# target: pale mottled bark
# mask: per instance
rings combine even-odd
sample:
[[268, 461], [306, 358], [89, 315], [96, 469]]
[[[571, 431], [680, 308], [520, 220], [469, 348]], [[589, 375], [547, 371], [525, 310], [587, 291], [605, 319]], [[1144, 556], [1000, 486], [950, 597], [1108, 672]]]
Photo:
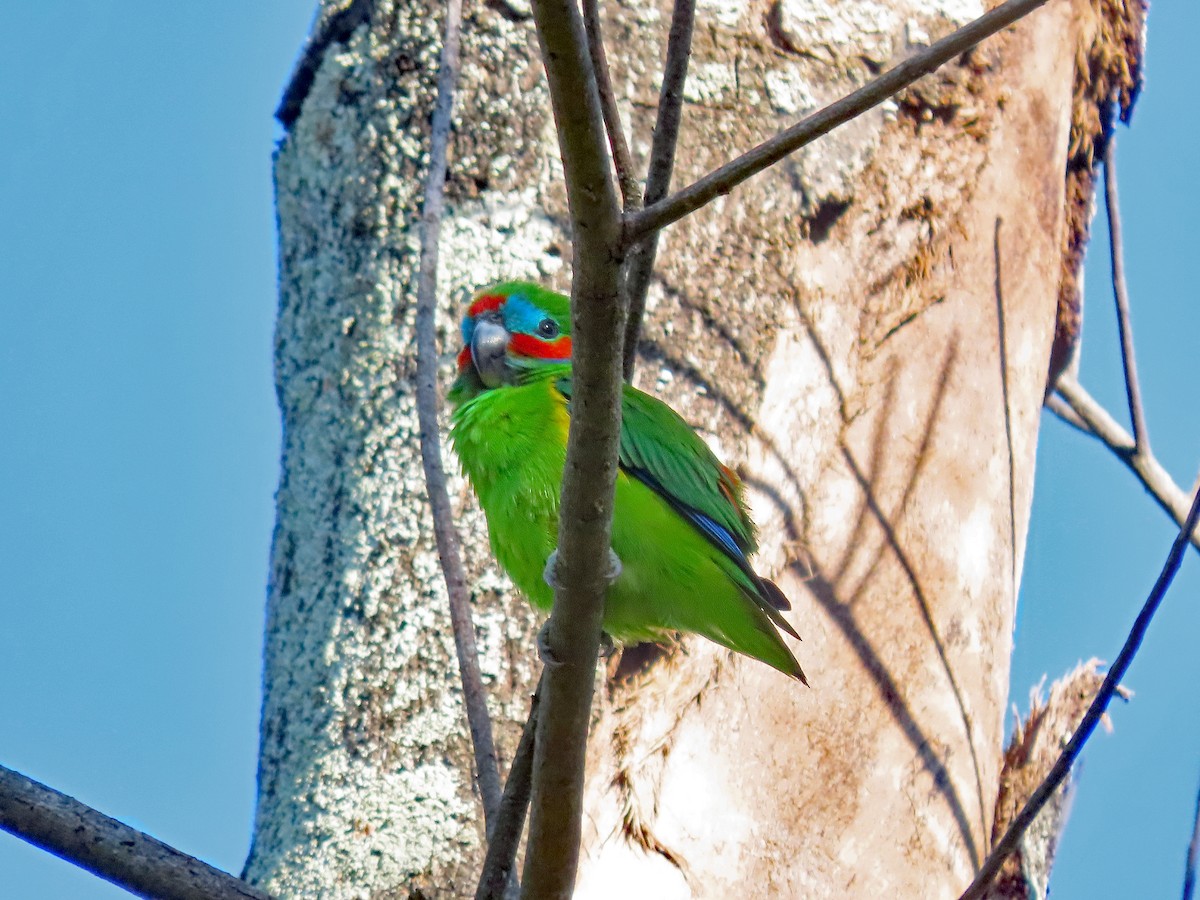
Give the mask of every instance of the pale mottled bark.
[[[759, 562], [791, 595], [811, 690], [699, 641], [607, 691], [592, 735], [580, 896], [659, 896], [950, 896], [962, 888], [986, 850], [997, 792], [1012, 623], [1032, 487], [1035, 441], [1062, 267], [1064, 191], [1078, 3], [1056, 0], [1022, 25], [665, 232], [652, 288], [638, 378], [698, 424], [750, 483], [765, 545]], [[354, 896], [392, 888], [451, 896], [472, 891], [483, 824], [470, 788], [470, 760], [416, 449], [410, 310], [415, 226], [439, 27], [428, 6], [379, 4], [370, 21], [329, 49], [276, 165], [282, 243], [277, 368], [286, 437], [269, 606], [260, 798], [250, 879], [284, 895]], [[968, 0], [842, 4], [805, 0], [758, 5], [700, 2], [675, 183], [683, 184], [863, 81], [919, 43], [983, 11]], [[561, 176], [533, 29], [517, 3], [472, 6], [464, 33], [464, 71], [442, 254], [445, 326], [467, 287], [505, 276], [569, 284]], [[606, 11], [611, 65], [636, 160], [647, 156], [669, 5], [630, 4]], [[485, 668], [503, 725], [524, 714], [534, 660], [531, 616], [494, 575], [481, 575], [477, 611]], [[468, 502], [463, 513], [478, 573], [486, 554], [481, 521]]]
[[[471, 784], [471, 764], [441, 576], [425, 501], [414, 399], [413, 296], [417, 261], [416, 226], [441, 22], [427, 7], [381, 3], [347, 41], [327, 49], [298, 119], [276, 156], [276, 178], [281, 240], [276, 365], [284, 428], [284, 452], [268, 606], [259, 801], [248, 878], [284, 896], [348, 897], [396, 886], [470, 885], [479, 859], [482, 822]], [[544, 97], [517, 84], [539, 82], [528, 26], [485, 11], [491, 34], [467, 26], [460, 116], [481, 139], [457, 139], [442, 248], [443, 329], [455, 329], [449, 313], [470, 286], [505, 274], [542, 278], [561, 268], [562, 237], [540, 208], [536, 184], [544, 159], [511, 157], [507, 165], [494, 158], [493, 136], [528, 131], [537, 147], [550, 136]], [[475, 582], [482, 663], [502, 732], [524, 716], [536, 659], [528, 650], [534, 616], [488, 568], [482, 519], [468, 506], [460, 521]], [[519, 48], [526, 62], [481, 65], [481, 44]], [[460, 479], [451, 486], [461, 500], [466, 490]]]
[[[661, 350], [668, 395], [719, 434], [726, 453], [744, 448], [770, 564], [795, 602], [801, 662], [816, 667], [811, 692], [699, 645], [604, 716], [596, 734], [592, 802], [598, 847], [582, 877], [583, 896], [599, 895], [630, 879], [658, 885], [659, 896], [718, 895], [748, 884], [778, 896], [951, 896], [965, 885], [986, 849], [995, 798], [1015, 597], [1030, 503], [1037, 424], [1053, 327], [1062, 240], [1063, 175], [1071, 104], [1071, 6], [1054, 3], [978, 53], [907, 92], [893, 109], [868, 116], [667, 235], [663, 253], [664, 300], [647, 332]], [[765, 83], [761, 106], [786, 95], [776, 84], [811, 86], [814, 72], [853, 71], [856, 58], [887, 64], [903, 31], [946, 29], [947, 24], [892, 5], [857, 32], [866, 47], [824, 47], [816, 60], [767, 52], [750, 60], [732, 25], [728, 46], [739, 62], [730, 92]], [[742, 129], [748, 119], [713, 108], [711, 128]], [[622, 830], [657, 853], [631, 851]], [[784, 14], [779, 27], [784, 44], [795, 46]]]

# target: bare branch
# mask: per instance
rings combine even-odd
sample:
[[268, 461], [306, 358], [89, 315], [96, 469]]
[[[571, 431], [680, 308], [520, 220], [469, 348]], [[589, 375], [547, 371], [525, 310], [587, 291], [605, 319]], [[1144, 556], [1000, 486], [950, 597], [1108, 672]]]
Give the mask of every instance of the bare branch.
[[[1188, 496], [1175, 484], [1170, 475], [1152, 455], [1137, 453], [1133, 438], [1115, 420], [1070, 374], [1063, 374], [1057, 383], [1056, 392], [1066, 402], [1070, 409], [1084, 424], [1089, 432], [1108, 447], [1139, 479], [1145, 488], [1177, 525], [1182, 525], [1187, 513]], [[1200, 551], [1200, 534], [1193, 534], [1190, 542]]]
[[1013, 852], [1025, 831], [1066, 777], [1086, 742], [1100, 720], [1139, 648], [1154, 615], [1179, 569], [1185, 548], [1200, 516], [1200, 489], [1196, 490], [1183, 526], [1173, 542], [1162, 571], [1137, 617], [1116, 660], [1106, 675], [1102, 686], [1052, 769], [1012, 821], [1004, 835], [995, 845], [972, 883], [961, 896], [960, 900], [979, 900], [1009, 854]]
[[478, 659], [475, 633], [458, 535], [456, 531], [442, 463], [441, 444], [438, 422], [437, 363], [435, 324], [438, 252], [448, 143], [459, 62], [461, 15], [461, 0], [448, 0], [444, 39], [431, 132], [430, 165], [426, 183], [421, 231], [421, 256], [417, 290], [417, 404], [420, 426], [422, 459], [439, 555], [447, 588], [451, 621], [485, 821], [489, 831], [500, 805], [501, 790], [495, 746]]
[[630, 246], [652, 231], [663, 228], [730, 191], [743, 181], [767, 168], [791, 153], [882, 102], [930, 72], [1043, 5], [1048, 0], [1009, 0], [875, 79], [855, 92], [833, 103], [671, 196], [625, 218], [624, 242]]
[[476, 900], [498, 900], [505, 895], [510, 876], [515, 870], [515, 859], [529, 804], [534, 751], [541, 690], [545, 677], [544, 672], [532, 699], [530, 712], [505, 783], [504, 792], [495, 826], [492, 830], [479, 884], [475, 896]]
[[588, 48], [599, 93], [603, 118], [622, 199], [623, 207], [626, 211], [641, 208], [638, 180], [634, 175], [631, 156], [618, 111], [603, 41], [597, 0], [582, 0], [582, 7], [587, 36]]
[[1200, 858], [1200, 794], [1198, 794], [1191, 838], [1189, 843], [1185, 867], [1185, 875], [1182, 896], [1183, 900], [1192, 900], [1194, 892], [1198, 862]]
[[[645, 201], [647, 205], [657, 203], [665, 197], [670, 188], [681, 119], [684, 87], [690, 58], [694, 23], [695, 0], [675, 0], [648, 171]], [[627, 315], [624, 342], [623, 372], [625, 380], [631, 380], [636, 362], [637, 347], [650, 279], [655, 261], [659, 231], [654, 229], [634, 247], [627, 262], [624, 283], [624, 292]]]
[[1061, 421], [1090, 437], [1096, 437], [1095, 433], [1074, 411], [1059, 394], [1051, 394], [1045, 398], [1044, 407], [1055, 414]]
[[1104, 158], [1106, 213], [1109, 227], [1112, 280], [1120, 338], [1122, 359], [1128, 404], [1133, 430], [1135, 453], [1149, 456], [1150, 449], [1137, 373], [1124, 265], [1122, 229], [1118, 201], [1115, 152], [1115, 135], [1111, 135], [1106, 143]]
[[44, 785], [0, 765], [0, 828], [140, 896], [169, 900], [270, 900], [270, 895], [246, 883]]
[[560, 510], [554, 607], [544, 633], [546, 650], [559, 663], [547, 670], [537, 727], [529, 835], [523, 874], [523, 897], [569, 897], [574, 883], [580, 844], [584, 766], [605, 593], [607, 589], [622, 391], [620, 365], [624, 318], [619, 289], [621, 216], [606, 148], [599, 97], [588, 54], [584, 26], [575, 0], [534, 0], [533, 11], [550, 90], [564, 170], [573, 239], [572, 336], [573, 393]]

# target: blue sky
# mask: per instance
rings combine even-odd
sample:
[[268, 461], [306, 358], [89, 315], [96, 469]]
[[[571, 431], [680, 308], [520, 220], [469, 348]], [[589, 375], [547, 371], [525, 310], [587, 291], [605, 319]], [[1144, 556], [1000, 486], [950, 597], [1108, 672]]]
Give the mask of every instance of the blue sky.
[[[264, 591], [278, 461], [278, 420], [270, 371], [276, 271], [269, 156], [279, 133], [270, 115], [313, 14], [312, 0], [171, 4], [95, 2], [16, 4], [0, 29], [0, 277], [0, 638], [0, 761], [232, 872], [239, 870], [247, 848], [253, 806]], [[1127, 681], [1137, 696], [1113, 711], [1114, 734], [1097, 734], [1086, 753], [1054, 883], [1054, 899], [1176, 895], [1200, 773], [1200, 679], [1198, 577], [1192, 552]], [[1200, 29], [1197, 4], [1159, 2], [1152, 11], [1147, 89], [1119, 149], [1130, 285], [1150, 430], [1156, 452], [1180, 484], [1190, 485], [1200, 462], [1200, 396], [1185, 386], [1200, 383], [1200, 309], [1193, 274], [1200, 186], [1190, 46]], [[1174, 529], [1111, 454], [1046, 415], [1039, 451], [1039, 469], [1013, 662], [1013, 699], [1023, 708], [1031, 685], [1093, 655], [1112, 660], [1164, 557]], [[8, 897], [114, 899], [127, 894], [7, 835], [0, 833], [0, 872]], [[1103, 246], [1098, 241], [1089, 260], [1083, 382], [1117, 414], [1124, 404]]]

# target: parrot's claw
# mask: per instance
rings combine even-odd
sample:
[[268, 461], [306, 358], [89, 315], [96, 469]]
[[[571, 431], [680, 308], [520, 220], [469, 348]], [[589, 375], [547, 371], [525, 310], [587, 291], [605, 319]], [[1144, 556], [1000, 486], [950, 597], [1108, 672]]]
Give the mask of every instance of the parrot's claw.
[[563, 661], [559, 660], [549, 645], [548, 638], [549, 620], [538, 631], [536, 640], [536, 644], [539, 657], [547, 668], [552, 669], [559, 668], [564, 665]]
[[[556, 574], [556, 569], [558, 552], [556, 548], [548, 557], [543, 572], [543, 578], [547, 585], [557, 592], [559, 586]], [[539, 648], [540, 644], [541, 635], [539, 635]]]
[[[610, 547], [608, 553], [607, 568], [603, 574], [609, 584], [615, 582], [621, 575], [623, 568], [622, 562], [615, 552]], [[556, 571], [558, 552], [556, 548], [547, 559], [543, 574], [544, 581], [556, 592], [560, 586], [557, 579]]]
[[[566, 664], [561, 660], [559, 660], [549, 645], [549, 620], [538, 631], [536, 644], [539, 657], [547, 668], [558, 668]], [[606, 660], [610, 659], [617, 651], [617, 647], [610, 635], [602, 630], [600, 638], [599, 658]]]
[[620, 577], [623, 569], [623, 565], [620, 559], [615, 552], [610, 547], [608, 551], [608, 567], [605, 576], [610, 585]]
[[617, 649], [616, 645], [611, 636], [607, 632], [602, 631], [600, 637], [600, 649], [599, 654], [601, 659], [607, 660], [613, 656]]

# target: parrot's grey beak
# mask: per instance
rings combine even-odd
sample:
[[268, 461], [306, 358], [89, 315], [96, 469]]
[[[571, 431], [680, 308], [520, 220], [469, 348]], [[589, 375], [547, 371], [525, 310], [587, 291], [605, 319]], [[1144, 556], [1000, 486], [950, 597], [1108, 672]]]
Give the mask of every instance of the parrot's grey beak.
[[488, 318], [480, 318], [475, 324], [470, 347], [472, 359], [482, 381], [489, 389], [504, 383], [507, 364], [507, 348], [510, 335], [506, 328], [496, 320]]

